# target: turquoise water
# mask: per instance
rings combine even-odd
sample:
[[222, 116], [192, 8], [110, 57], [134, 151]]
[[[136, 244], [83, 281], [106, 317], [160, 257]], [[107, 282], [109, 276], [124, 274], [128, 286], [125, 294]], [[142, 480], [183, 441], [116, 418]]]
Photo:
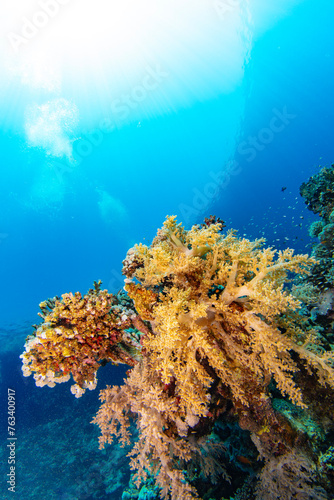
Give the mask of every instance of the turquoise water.
[[[34, 380], [22, 378], [19, 357], [32, 323], [36, 323], [39, 302], [68, 291], [85, 293], [96, 279], [113, 293], [123, 288], [122, 263], [128, 249], [139, 241], [149, 244], [167, 215], [175, 215], [188, 228], [214, 213], [248, 239], [264, 236], [269, 244], [281, 250], [289, 246], [304, 254], [312, 250], [307, 227], [316, 219], [299, 195], [299, 185], [333, 160], [333, 131], [334, 107], [332, 83], [334, 78], [332, 24], [334, 5], [326, 0], [285, 1], [278, 9], [259, 1], [183, 2], [139, 3], [125, 2], [119, 11], [115, 2], [102, 2], [96, 9], [74, 1], [56, 5], [60, 8], [28, 37], [23, 37], [24, 19], [35, 20], [41, 4], [21, 5], [15, 13], [9, 5], [1, 25], [3, 35], [0, 47], [0, 124], [1, 163], [0, 206], [1, 338], [2, 342], [1, 371], [3, 387], [14, 386], [17, 392], [17, 403], [22, 444], [17, 481], [20, 499], [41, 498], [42, 490], [49, 499], [119, 498], [129, 478], [128, 467], [118, 467], [118, 477], [104, 455], [96, 447], [97, 430], [88, 425], [98, 406], [98, 390], [75, 402], [67, 387], [35, 389]], [[106, 367], [99, 378], [98, 388], [121, 381], [126, 370]], [[87, 432], [78, 435], [75, 421], [86, 422]], [[70, 485], [75, 475], [78, 479], [76, 494]], [[79, 452], [83, 440], [87, 440], [85, 452]], [[31, 446], [40, 439], [37, 449]]]
[[[156, 88], [142, 103], [134, 101], [135, 109], [127, 108], [124, 113], [113, 113], [111, 108], [96, 110], [96, 94], [85, 94], [85, 82], [74, 81], [71, 89], [50, 92], [22, 83], [18, 77], [12, 77], [6, 93], [2, 95], [2, 180], [1, 187], [2, 281], [7, 284], [2, 290], [1, 300], [4, 321], [34, 315], [36, 304], [46, 297], [71, 289], [86, 290], [94, 278], [99, 278], [107, 285], [119, 271], [126, 251], [134, 243], [145, 238], [149, 241], [167, 214], [175, 214], [188, 225], [199, 221], [210, 212], [216, 213], [237, 229], [244, 228], [249, 236], [256, 236], [256, 231], [250, 233], [250, 218], [261, 231], [273, 220], [269, 207], [278, 213], [277, 222], [283, 222], [279, 211], [286, 210], [287, 219], [291, 222], [292, 212], [287, 207], [299, 202], [299, 214], [303, 207], [298, 197], [298, 187], [317, 167], [331, 162], [331, 122], [333, 107], [331, 98], [332, 54], [328, 5], [305, 0], [255, 39], [247, 40], [248, 59], [240, 60], [240, 73], [231, 84], [231, 89], [206, 99], [204, 89], [197, 101], [193, 93], [193, 80], [178, 84], [177, 70], [165, 69], [169, 87]], [[276, 112], [285, 110], [290, 116], [280, 132], [264, 135], [258, 151], [247, 142], [268, 127]], [[215, 197], [213, 186], [205, 186], [215, 181], [209, 174], [224, 171], [231, 160], [238, 161], [239, 171]], [[43, 124], [33, 141], [30, 130], [47, 112], [35, 110], [49, 102], [56, 109], [48, 111], [57, 123], [45, 132]], [[85, 123], [76, 100], [82, 103], [84, 116], [88, 114], [92, 121], [109, 120], [113, 131], [104, 132]], [[225, 68], [217, 65], [212, 79], [224, 79]], [[197, 73], [198, 86], [208, 84], [209, 75]], [[158, 105], [169, 98], [175, 110]], [[156, 101], [157, 109], [152, 117], [147, 115]], [[71, 106], [76, 109], [76, 118], [71, 116]], [[72, 149], [68, 159], [65, 154], [67, 147]], [[288, 187], [283, 196], [280, 190], [283, 185]], [[124, 94], [131, 94], [131, 87], [126, 87]]]

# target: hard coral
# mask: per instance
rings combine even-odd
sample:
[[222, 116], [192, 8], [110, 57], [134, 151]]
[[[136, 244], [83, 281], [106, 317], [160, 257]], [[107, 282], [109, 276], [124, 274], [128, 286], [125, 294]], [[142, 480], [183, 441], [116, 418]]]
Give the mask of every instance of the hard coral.
[[313, 213], [317, 214], [328, 223], [330, 219], [330, 215], [334, 208], [334, 164], [329, 167], [323, 167], [320, 172], [312, 176], [308, 181], [303, 183], [300, 188], [300, 193], [308, 207]]
[[304, 199], [307, 206], [312, 212], [319, 215], [321, 220], [316, 221], [311, 225], [309, 233], [311, 237], [317, 237], [321, 241], [314, 248], [312, 254], [316, 257], [318, 262], [312, 267], [310, 278], [313, 284], [317, 285], [321, 291], [334, 287], [334, 267], [333, 263], [334, 245], [334, 164], [330, 167], [323, 167], [317, 174], [312, 176], [309, 180], [301, 185], [300, 190], [300, 194]]
[[81, 396], [87, 388], [91, 390], [96, 387], [96, 373], [101, 364], [105, 361], [110, 361], [115, 364], [124, 363], [133, 366], [136, 362], [140, 353], [140, 333], [133, 324], [137, 314], [129, 300], [127, 309], [121, 303], [121, 297], [113, 296], [105, 290], [100, 290], [100, 283], [95, 283], [95, 287], [82, 297], [80, 293], [67, 293], [58, 298], [42, 302], [40, 306], [43, 323], [37, 327], [35, 335], [28, 337], [25, 347], [25, 353], [21, 355], [23, 362], [23, 374], [28, 377], [33, 371], [37, 386], [45, 386], [54, 387], [56, 383], [68, 382], [71, 374], [76, 384], [70, 389], [77, 397]]

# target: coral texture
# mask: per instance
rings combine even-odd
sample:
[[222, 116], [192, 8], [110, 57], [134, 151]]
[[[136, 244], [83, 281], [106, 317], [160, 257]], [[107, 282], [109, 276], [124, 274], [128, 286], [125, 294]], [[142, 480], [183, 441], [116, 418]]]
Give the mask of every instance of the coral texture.
[[310, 236], [319, 238], [320, 243], [314, 247], [312, 254], [317, 260], [317, 263], [312, 267], [310, 279], [323, 291], [334, 286], [334, 268], [333, 263], [334, 241], [334, 164], [330, 167], [324, 167], [318, 173], [314, 175], [306, 182], [301, 185], [300, 190], [300, 194], [304, 199], [307, 206], [313, 213], [319, 215], [321, 220], [316, 221], [311, 225], [309, 230]]
[[78, 398], [87, 390], [95, 389], [97, 380], [96, 373], [101, 364], [106, 361], [110, 361], [115, 364], [124, 363], [133, 366], [140, 354], [140, 333], [134, 323], [140, 328], [140, 323], [144, 326], [127, 297], [113, 296], [105, 290], [100, 290], [100, 282], [94, 282], [94, 289], [90, 289], [84, 297], [78, 292], [74, 294], [69, 293], [65, 294], [61, 298], [50, 299], [41, 303], [39, 315], [43, 318], [43, 323], [37, 327], [35, 334], [27, 338], [25, 351], [22, 355], [24, 376], [29, 376], [33, 372], [37, 386], [45, 386], [54, 387], [56, 383], [60, 383], [68, 381], [71, 375], [76, 383], [70, 389]]
[[334, 345], [334, 335], [333, 331], [334, 323], [334, 304], [333, 300], [334, 290], [334, 182], [334, 164], [329, 167], [324, 167], [301, 186], [300, 191], [309, 209], [315, 214], [319, 215], [320, 219], [316, 221], [310, 226], [309, 233], [311, 237], [318, 238], [318, 242], [315, 241], [312, 252], [312, 256], [316, 258], [316, 263], [312, 266], [308, 280], [308, 284], [312, 283], [318, 288], [319, 296], [315, 304], [312, 313], [313, 318], [321, 325], [323, 333], [330, 344]]
[[[101, 407], [93, 421], [101, 428], [100, 446], [110, 443], [115, 436], [123, 444], [130, 442], [130, 420], [135, 417], [140, 436], [130, 454], [137, 485], [154, 476], [162, 498], [189, 500], [200, 497], [194, 485], [196, 473], [194, 463], [198, 463], [204, 477], [212, 475], [212, 483], [218, 481], [215, 472], [220, 471], [221, 481], [228, 482], [230, 478], [210, 437], [215, 422], [223, 417], [237, 419], [240, 428], [252, 432], [253, 441], [266, 462], [265, 471], [273, 469], [278, 480], [283, 473], [285, 492], [293, 491], [290, 483], [294, 474], [313, 492], [313, 471], [305, 466], [302, 458], [295, 468], [287, 468], [293, 446], [303, 449], [298, 458], [311, 453], [307, 435], [300, 441], [298, 432], [283, 415], [274, 410], [271, 400], [273, 388], [303, 410], [307, 405], [303, 397], [304, 384], [296, 382], [303, 379], [305, 371], [320, 386], [331, 391], [334, 387], [333, 352], [327, 351], [320, 345], [316, 328], [312, 328], [300, 311], [303, 296], [312, 301], [317, 291], [313, 289], [291, 290], [291, 276], [305, 274], [316, 261], [306, 255], [297, 255], [290, 249], [278, 252], [271, 248], [265, 248], [263, 239], [252, 241], [237, 237], [233, 231], [221, 234], [222, 225], [213, 219], [201, 226], [194, 226], [188, 231], [172, 217], [168, 217], [150, 246], [140, 244], [129, 250], [123, 268], [128, 296], [112, 296], [98, 286], [82, 298], [80, 294], [66, 295], [42, 306], [44, 322], [38, 328], [35, 337], [28, 339], [23, 359], [25, 375], [35, 372], [37, 385], [61, 381], [71, 373], [81, 392], [95, 382], [95, 374], [103, 359], [132, 365], [123, 386], [108, 387], [100, 393]], [[263, 474], [257, 497], [263, 498], [266, 482]], [[239, 460], [248, 466], [251, 462], [243, 455]], [[198, 455], [206, 455], [205, 461], [199, 460]]]
[[[240, 425], [257, 433], [269, 453], [284, 443], [285, 429], [281, 428], [271, 407], [267, 390], [272, 377], [281, 391], [297, 405], [304, 407], [301, 391], [294, 382], [293, 375], [298, 369], [291, 353], [295, 352], [318, 374], [320, 383], [334, 385], [331, 354], [311, 352], [310, 335], [303, 335], [298, 322], [298, 310], [300, 303], [284, 286], [290, 272], [303, 273], [315, 262], [304, 255], [294, 255], [291, 249], [276, 253], [273, 249], [263, 247], [263, 239], [253, 242], [238, 238], [231, 230], [225, 237], [220, 234], [220, 223], [201, 228], [196, 225], [188, 232], [172, 217], [168, 217], [150, 247], [139, 245], [130, 250], [125, 261], [126, 289], [143, 318], [150, 322], [151, 330], [142, 340], [145, 363], [137, 365], [122, 388], [107, 389], [103, 394], [104, 403], [94, 422], [100, 425], [102, 432], [100, 443], [108, 442], [111, 434], [127, 431], [114, 428], [116, 420], [121, 429], [127, 429], [123, 414], [137, 414], [141, 440], [135, 445], [133, 467], [137, 468], [139, 478], [146, 479], [145, 468], [154, 463], [152, 473], [157, 475], [163, 497], [184, 498], [194, 494], [191, 490], [180, 494], [180, 487], [184, 485], [174, 465], [180, 457], [189, 459], [194, 456], [195, 448], [189, 437], [203, 427], [203, 422], [219, 412], [219, 397], [232, 401], [240, 417]], [[140, 378], [140, 384], [133, 390], [133, 377]], [[166, 489], [166, 478], [170, 487]]]
[[312, 485], [312, 481], [315, 480], [315, 468], [311, 462], [303, 455], [292, 452], [280, 457], [271, 457], [266, 463], [260, 475], [260, 480], [257, 487], [257, 493], [256, 500], [266, 500], [269, 498], [272, 500], [288, 500], [292, 499], [301, 500], [326, 500], [327, 496], [323, 488]]
[[[296, 327], [289, 328], [286, 320], [284, 326], [286, 331], [282, 334], [280, 318], [298, 310], [300, 303], [284, 286], [288, 279], [288, 272], [303, 273], [315, 262], [305, 255], [294, 255], [292, 250], [288, 249], [278, 253], [270, 248], [263, 248], [263, 240], [252, 241], [237, 238], [231, 230], [224, 238], [220, 233], [220, 224], [215, 224], [203, 229], [195, 226], [188, 232], [173, 217], [169, 217], [150, 247], [139, 245], [132, 249], [132, 253], [140, 264], [134, 272], [127, 272], [127, 279], [136, 279], [140, 284], [134, 285], [132, 281], [125, 286], [137, 310], [145, 310], [146, 318], [151, 318], [152, 332], [144, 337], [142, 343], [154, 369], [166, 385], [173, 381], [175, 394], [179, 399], [179, 407], [185, 419], [189, 412], [199, 417], [207, 415], [210, 399], [209, 388], [216, 377], [222, 385], [229, 388], [231, 398], [247, 406], [255, 387], [259, 396], [265, 399], [267, 382], [273, 377], [282, 393], [288, 395], [293, 402], [302, 406], [302, 395], [293, 381], [293, 374], [297, 368], [289, 351], [294, 350], [315, 368], [326, 372], [325, 380], [333, 386], [333, 373], [330, 365], [326, 366], [326, 359], [315, 358], [311, 352], [294, 342], [296, 337]], [[150, 302], [145, 298], [150, 290]]]

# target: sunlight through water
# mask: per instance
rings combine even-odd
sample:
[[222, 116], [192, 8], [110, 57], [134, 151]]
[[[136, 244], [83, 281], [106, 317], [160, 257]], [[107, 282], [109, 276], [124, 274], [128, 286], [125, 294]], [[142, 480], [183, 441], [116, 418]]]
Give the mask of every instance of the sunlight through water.
[[[194, 102], [214, 98], [223, 93], [231, 92], [241, 83], [246, 62], [251, 50], [253, 36], [279, 17], [286, 7], [299, 1], [286, 0], [281, 2], [279, 7], [268, 6], [262, 1], [234, 0], [186, 0], [182, 2], [175, 0], [110, 1], [102, 0], [93, 4], [88, 0], [18, 0], [8, 5], [0, 23], [2, 35], [1, 50], [1, 70], [6, 76], [1, 82], [3, 100], [17, 88], [17, 105], [20, 109], [33, 99], [40, 102], [52, 94], [73, 101], [79, 109], [82, 122], [94, 126], [108, 113], [119, 126], [129, 121], [171, 112], [183, 107], [190, 107]], [[11, 119], [6, 116], [8, 126], [16, 128], [20, 123], [10, 123]], [[21, 116], [18, 109], [11, 120], [20, 120]]]

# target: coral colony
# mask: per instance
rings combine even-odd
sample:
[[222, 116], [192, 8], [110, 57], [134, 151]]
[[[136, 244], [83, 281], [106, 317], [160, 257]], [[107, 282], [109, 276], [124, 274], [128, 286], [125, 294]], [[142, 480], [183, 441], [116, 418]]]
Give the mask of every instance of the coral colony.
[[124, 261], [125, 291], [113, 295], [102, 289], [100, 281], [85, 295], [68, 293], [40, 304], [42, 322], [27, 340], [22, 358], [24, 376], [33, 375], [37, 385], [52, 387], [73, 377], [72, 393], [77, 397], [96, 387], [96, 371], [107, 362], [130, 365], [122, 386], [109, 386], [100, 393], [101, 406], [93, 421], [101, 429], [100, 444], [101, 449], [115, 437], [123, 444], [129, 444], [134, 421], [140, 434], [130, 453], [130, 466], [135, 472], [133, 480], [138, 488], [154, 483], [161, 499], [189, 500], [203, 497], [223, 499], [233, 493], [235, 499], [326, 499], [334, 487], [334, 448], [325, 440], [333, 431], [334, 410], [333, 327], [333, 288], [334, 175], [333, 168], [324, 169], [300, 188], [309, 208], [320, 215], [321, 220], [311, 227], [311, 234], [320, 238], [311, 256], [297, 255], [290, 249], [279, 251], [266, 247], [263, 239], [252, 241], [238, 237], [232, 229], [222, 234], [223, 223], [213, 217], [187, 231], [173, 216], [168, 217], [150, 246], [139, 244], [130, 249]]

